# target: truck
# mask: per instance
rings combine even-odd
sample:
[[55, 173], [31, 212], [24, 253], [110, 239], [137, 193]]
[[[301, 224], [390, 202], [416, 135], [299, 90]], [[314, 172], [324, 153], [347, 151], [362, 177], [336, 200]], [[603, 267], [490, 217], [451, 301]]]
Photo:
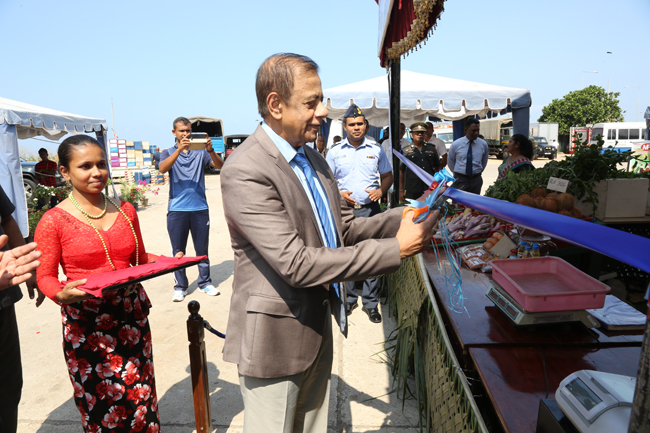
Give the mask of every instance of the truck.
[[480, 120], [480, 133], [484, 138], [488, 145], [489, 149], [489, 155], [495, 155], [499, 159], [503, 159], [508, 156], [507, 147], [508, 143], [513, 132], [513, 118], [496, 118], [494, 119], [484, 119]]
[[545, 137], [548, 143], [556, 147], [558, 142], [559, 125], [558, 123], [544, 122], [537, 123], [530, 123], [530, 136]]

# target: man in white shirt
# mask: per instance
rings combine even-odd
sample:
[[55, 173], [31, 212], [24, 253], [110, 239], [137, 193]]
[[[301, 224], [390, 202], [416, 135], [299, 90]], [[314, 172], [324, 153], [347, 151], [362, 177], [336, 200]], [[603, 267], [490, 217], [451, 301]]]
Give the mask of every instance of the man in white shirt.
[[[393, 161], [393, 157], [391, 140], [389, 135], [390, 131], [388, 127], [386, 130], [386, 134], [388, 134], [388, 138], [380, 145], [388, 157], [390, 163], [392, 168]], [[411, 143], [408, 139], [404, 138], [406, 131], [405, 124], [400, 122], [400, 148], [403, 149], [411, 145]]]
[[433, 137], [433, 132], [434, 130], [432, 122], [426, 122], [426, 127], [427, 129], [425, 139], [426, 142], [435, 146], [439, 156], [441, 164], [441, 168], [445, 168], [447, 164], [447, 150], [444, 142], [440, 139], [436, 137]]
[[478, 137], [480, 130], [480, 124], [479, 120], [472, 117], [467, 119], [465, 123], [465, 131], [466, 135], [453, 142], [448, 153], [448, 163], [449, 169], [457, 180], [452, 186], [457, 189], [478, 194], [480, 194], [483, 182], [482, 173], [487, 165], [489, 153], [489, 150], [486, 141]]

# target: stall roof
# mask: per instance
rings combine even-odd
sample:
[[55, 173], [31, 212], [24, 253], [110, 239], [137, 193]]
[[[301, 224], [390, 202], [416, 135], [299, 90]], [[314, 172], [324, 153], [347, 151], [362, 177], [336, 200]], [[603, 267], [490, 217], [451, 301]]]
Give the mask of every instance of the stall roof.
[[[401, 72], [401, 121], [407, 123], [425, 120], [429, 115], [444, 120], [459, 120], [472, 115], [487, 116], [490, 111], [494, 114], [501, 113], [508, 107], [513, 109], [530, 107], [532, 102], [530, 90], [492, 85], [418, 73], [405, 70]], [[384, 76], [323, 90], [329, 119], [341, 119], [351, 102], [359, 106], [370, 123], [376, 125], [388, 125], [389, 88], [388, 77]]]
[[37, 106], [0, 97], [0, 124], [7, 123], [11, 125], [16, 125], [18, 139], [25, 139], [40, 135], [44, 136], [50, 139], [57, 140], [68, 133], [72, 134], [98, 132], [107, 129], [106, 120], [86, 117]]

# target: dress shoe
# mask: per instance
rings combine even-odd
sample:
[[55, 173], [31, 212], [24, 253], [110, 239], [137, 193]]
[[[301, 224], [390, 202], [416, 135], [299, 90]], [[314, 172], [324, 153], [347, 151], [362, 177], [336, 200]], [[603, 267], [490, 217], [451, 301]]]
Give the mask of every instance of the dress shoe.
[[346, 303], [346, 315], [349, 316], [352, 312], [354, 309], [358, 307], [358, 303], [356, 302], [354, 303]]
[[374, 323], [381, 323], [382, 319], [382, 318], [378, 310], [378, 308], [365, 308], [365, 307], [361, 309], [368, 315], [370, 321]]

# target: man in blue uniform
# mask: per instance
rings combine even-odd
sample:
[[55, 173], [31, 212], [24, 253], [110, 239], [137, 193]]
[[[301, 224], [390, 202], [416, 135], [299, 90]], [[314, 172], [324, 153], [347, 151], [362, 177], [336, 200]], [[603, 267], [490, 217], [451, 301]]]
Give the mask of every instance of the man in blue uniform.
[[[370, 217], [381, 212], [379, 204], [379, 200], [384, 196], [392, 184], [393, 178], [389, 161], [381, 147], [371, 143], [365, 137], [366, 127], [365, 118], [358, 106], [352, 104], [344, 115], [343, 124], [347, 137], [329, 151], [326, 159], [337, 181], [339, 190], [347, 205], [352, 207], [356, 217]], [[362, 292], [363, 311], [368, 314], [370, 321], [377, 323], [381, 323], [381, 316], [378, 310], [378, 278], [372, 278], [364, 281], [354, 282], [347, 282], [347, 300], [346, 310], [348, 315], [358, 306], [357, 299], [356, 287], [363, 285]]]
[[[209, 211], [205, 193], [204, 169], [207, 164], [218, 169], [222, 168], [223, 162], [213, 149], [209, 137], [204, 149], [198, 150], [189, 150], [190, 142], [189, 135], [192, 131], [190, 121], [182, 116], [174, 120], [174, 128], [172, 132], [176, 138], [176, 143], [174, 147], [162, 151], [160, 158], [159, 169], [161, 173], [170, 172], [170, 187], [167, 220], [167, 226], [172, 248], [172, 257], [180, 251], [186, 254], [186, 246], [190, 231], [197, 256], [208, 255], [209, 235]], [[209, 259], [206, 258], [199, 263], [199, 277], [198, 281], [199, 291], [212, 296], [220, 295], [220, 291], [211, 284]], [[175, 282], [175, 290], [172, 300], [177, 303], [184, 299], [188, 287], [188, 283], [185, 268], [174, 272]]]

